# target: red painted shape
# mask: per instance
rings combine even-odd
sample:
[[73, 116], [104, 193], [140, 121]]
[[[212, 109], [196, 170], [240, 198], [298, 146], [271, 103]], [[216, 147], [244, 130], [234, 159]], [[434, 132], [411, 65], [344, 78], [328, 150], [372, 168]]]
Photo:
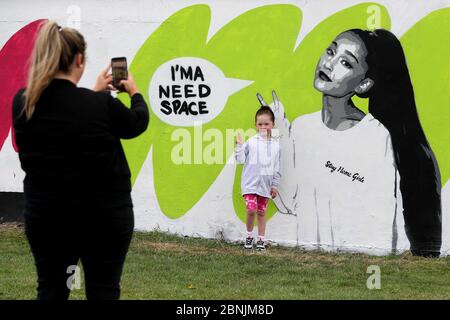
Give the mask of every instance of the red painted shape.
[[[12, 126], [12, 102], [15, 95], [19, 89], [26, 86], [27, 76], [29, 61], [40, 25], [47, 19], [40, 19], [30, 23], [15, 33], [6, 43], [0, 51], [0, 150], [1, 150]], [[12, 129], [12, 141], [14, 149], [17, 153], [17, 147], [15, 141], [15, 136]]]

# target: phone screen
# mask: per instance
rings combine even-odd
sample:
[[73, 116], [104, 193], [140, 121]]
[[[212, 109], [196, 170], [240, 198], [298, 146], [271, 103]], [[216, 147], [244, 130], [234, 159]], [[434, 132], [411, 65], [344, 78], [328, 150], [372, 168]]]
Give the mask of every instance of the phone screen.
[[121, 88], [120, 83], [121, 80], [125, 80], [128, 79], [127, 64], [126, 58], [124, 57], [121, 57], [117, 58], [112, 58], [111, 62], [113, 81], [113, 86], [117, 88], [122, 90], [124, 88]]

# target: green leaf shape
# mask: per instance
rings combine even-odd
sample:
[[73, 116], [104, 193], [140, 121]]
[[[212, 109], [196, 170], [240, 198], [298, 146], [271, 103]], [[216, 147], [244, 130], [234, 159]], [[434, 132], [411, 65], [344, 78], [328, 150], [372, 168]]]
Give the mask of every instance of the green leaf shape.
[[450, 7], [431, 12], [411, 27], [401, 38], [415, 94], [416, 104], [423, 129], [436, 156], [441, 172], [441, 181], [443, 185], [447, 182], [450, 176], [450, 137], [448, 127], [450, 120], [450, 61], [447, 57], [450, 57]]
[[[169, 18], [146, 40], [133, 60], [130, 68], [147, 101], [149, 84], [152, 76], [159, 65], [177, 57], [197, 57], [209, 60], [222, 70], [226, 77], [255, 81], [253, 84], [230, 96], [222, 113], [203, 126], [202, 130], [215, 129], [220, 131], [225, 137], [227, 129], [248, 128], [254, 127], [254, 114], [258, 106], [254, 93], [270, 84], [271, 80], [268, 70], [284, 66], [283, 60], [291, 58], [294, 44], [301, 24], [301, 13], [298, 7], [290, 5], [273, 5], [260, 7], [249, 11], [236, 18], [225, 26], [206, 44], [206, 39], [210, 18], [209, 6], [196, 5], [182, 9]], [[155, 190], [161, 210], [167, 216], [174, 219], [182, 216], [200, 199], [215, 180], [225, 164], [203, 164], [175, 165], [171, 159], [172, 148], [180, 142], [171, 140], [172, 133], [178, 128], [165, 124], [152, 113], [149, 130], [137, 139], [123, 142], [134, 181], [141, 168], [149, 150], [152, 145]], [[233, 154], [234, 148], [226, 148], [224, 140], [223, 162]], [[194, 127], [184, 128], [194, 137]], [[207, 149], [210, 142], [204, 142], [202, 150]], [[192, 143], [191, 153], [195, 147]]]
[[[166, 61], [182, 56], [195, 56], [199, 54], [204, 50], [210, 18], [210, 11], [208, 6], [204, 5], [196, 5], [181, 10], [177, 12], [168, 19], [162, 23], [160, 27], [150, 35], [140, 48], [130, 64], [130, 70], [147, 103], [149, 102], [148, 92], [151, 78], [158, 67]], [[135, 139], [122, 141], [132, 175], [132, 182], [134, 183], [146, 158], [152, 144], [159, 139], [168, 140], [164, 137], [170, 136], [171, 130], [150, 110], [150, 121], [149, 128], [141, 135]], [[130, 102], [127, 94], [120, 94], [118, 98], [128, 106]], [[153, 158], [158, 155], [158, 150], [153, 150]]]
[[[301, 42], [295, 52], [291, 51], [290, 56], [277, 64], [275, 69], [271, 64], [267, 66], [267, 83], [257, 89], [266, 98], [271, 97], [271, 91], [275, 89], [279, 98], [283, 103], [286, 115], [290, 122], [299, 116], [320, 110], [322, 105], [322, 96], [313, 86], [313, 82], [316, 65], [323, 52], [337, 35], [346, 30], [354, 28], [368, 29], [367, 22], [370, 16], [367, 12], [369, 7], [376, 4], [380, 9], [380, 28], [390, 29], [390, 17], [385, 7], [373, 2], [367, 2], [350, 7], [336, 13], [326, 19], [316, 26]], [[240, 189], [242, 167], [238, 167], [236, 171], [233, 193], [233, 201], [235, 210], [238, 216], [243, 222], [246, 218], [245, 206]], [[268, 219], [278, 211], [271, 200], [266, 213]], [[360, 99], [354, 99], [355, 104], [367, 113], [367, 101]], [[261, 55], [267, 54], [262, 50]], [[251, 118], [250, 114], [244, 115]]]

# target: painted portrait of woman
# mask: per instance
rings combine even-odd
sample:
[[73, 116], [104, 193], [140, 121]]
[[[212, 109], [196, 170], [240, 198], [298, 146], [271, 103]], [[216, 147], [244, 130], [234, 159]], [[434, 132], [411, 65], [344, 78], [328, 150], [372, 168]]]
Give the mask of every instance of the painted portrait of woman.
[[[370, 31], [353, 29], [340, 33], [327, 47], [320, 58], [314, 76], [314, 86], [322, 95], [322, 107], [320, 111], [300, 116], [290, 123], [285, 117], [284, 108], [274, 92], [274, 108], [276, 119], [276, 126], [280, 131], [284, 156], [283, 175], [279, 192], [280, 196], [276, 203], [279, 211], [293, 213], [297, 220], [298, 243], [313, 247], [328, 248], [333, 250], [356, 248], [374, 253], [387, 254], [410, 250], [415, 255], [436, 257], [440, 255], [441, 241], [441, 184], [438, 164], [420, 122], [416, 107], [413, 88], [402, 46], [394, 33], [381, 29]], [[361, 111], [351, 100], [355, 96], [368, 99], [368, 114]]]

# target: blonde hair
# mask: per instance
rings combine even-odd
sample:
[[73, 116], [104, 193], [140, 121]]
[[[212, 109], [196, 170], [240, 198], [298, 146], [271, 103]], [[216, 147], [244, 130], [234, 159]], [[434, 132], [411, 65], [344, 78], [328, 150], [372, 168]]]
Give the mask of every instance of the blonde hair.
[[34, 112], [36, 104], [42, 93], [48, 86], [56, 74], [60, 71], [66, 73], [70, 71], [70, 67], [75, 58], [76, 54], [81, 53], [85, 58], [86, 43], [83, 37], [77, 30], [70, 28], [60, 28], [55, 21], [48, 21], [41, 26], [33, 49], [27, 84], [24, 94], [25, 99], [24, 110], [27, 119], [30, 119]]

